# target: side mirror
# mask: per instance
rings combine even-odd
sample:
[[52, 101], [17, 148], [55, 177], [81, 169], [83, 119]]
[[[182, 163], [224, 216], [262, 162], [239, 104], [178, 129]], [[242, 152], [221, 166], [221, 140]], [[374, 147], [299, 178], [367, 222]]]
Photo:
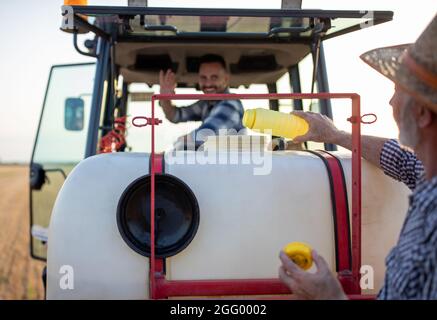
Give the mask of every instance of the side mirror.
[[32, 190], [41, 190], [42, 185], [45, 183], [45, 170], [44, 170], [42, 165], [36, 163], [32, 163], [30, 169], [30, 186]]
[[84, 124], [84, 100], [81, 98], [68, 98], [65, 100], [64, 125], [66, 130], [73, 131], [79, 131], [83, 130]]

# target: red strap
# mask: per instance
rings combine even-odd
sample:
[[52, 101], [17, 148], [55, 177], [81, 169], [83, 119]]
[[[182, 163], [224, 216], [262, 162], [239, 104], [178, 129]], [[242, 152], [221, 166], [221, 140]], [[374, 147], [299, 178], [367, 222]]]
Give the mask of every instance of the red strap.
[[349, 211], [346, 185], [342, 166], [339, 160], [330, 153], [323, 150], [318, 150], [319, 154], [326, 159], [327, 168], [330, 172], [332, 178], [333, 198], [333, 205], [335, 205], [335, 210], [334, 210], [336, 226], [336, 238], [337, 260], [337, 271], [342, 272], [346, 270], [351, 270], [352, 267], [351, 262], [351, 251], [350, 226]]
[[343, 288], [346, 293], [353, 293], [356, 287], [353, 280], [352, 267], [351, 240], [350, 233], [349, 210], [346, 185], [342, 166], [340, 160], [330, 153], [320, 149], [318, 154], [326, 160], [324, 162], [327, 168], [330, 179], [331, 191], [335, 228], [336, 254], [338, 279], [341, 283]]
[[338, 274], [338, 278], [342, 285], [346, 293], [351, 293], [354, 289], [354, 284], [352, 274], [351, 244], [350, 233], [349, 210], [346, 185], [343, 170], [340, 162], [335, 156], [328, 152], [323, 150], [314, 151], [310, 150], [306, 150], [322, 159], [327, 169], [330, 185], [335, 237], [336, 270]]
[[[164, 163], [164, 154], [162, 153], [159, 154], [155, 153], [154, 156], [154, 162], [155, 174], [164, 174], [165, 170]], [[159, 275], [158, 277], [163, 275], [164, 273], [165, 275], [165, 259], [159, 258], [155, 258], [155, 273]], [[150, 160], [149, 167], [151, 166], [152, 157], [150, 157]], [[152, 263], [150, 259], [149, 264]], [[151, 172], [150, 168], [149, 168], [149, 172]]]
[[[164, 174], [165, 172], [164, 157], [164, 153], [159, 153], [161, 154], [155, 153], [154, 156], [154, 162], [155, 174]], [[149, 172], [151, 172], [151, 168], [152, 158], [151, 156], [149, 159]]]
[[163, 154], [155, 154], [154, 159], [155, 174], [156, 173], [160, 174], [164, 173], [164, 167], [163, 162], [164, 158]]

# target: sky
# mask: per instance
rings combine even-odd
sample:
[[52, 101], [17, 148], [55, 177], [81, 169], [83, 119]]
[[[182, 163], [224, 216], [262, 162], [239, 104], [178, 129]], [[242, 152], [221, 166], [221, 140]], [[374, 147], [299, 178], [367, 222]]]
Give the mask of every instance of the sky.
[[[1, 95], [0, 114], [0, 162], [29, 162], [37, 128], [50, 68], [53, 64], [62, 64], [93, 61], [77, 53], [73, 47], [72, 36], [59, 30], [61, 23], [60, 7], [63, 1], [53, 0], [15, 0], [2, 2], [0, 12], [0, 91]], [[364, 126], [363, 133], [391, 137], [397, 137], [397, 129], [391, 115], [391, 110], [388, 102], [393, 92], [393, 85], [361, 61], [358, 56], [364, 52], [377, 47], [413, 42], [426, 26], [437, 11], [437, 1], [431, 0], [406, 1], [384, 0], [351, 1], [346, 0], [303, 0], [303, 8], [341, 10], [387, 10], [394, 11], [394, 20], [388, 23], [361, 30], [348, 35], [325, 41], [325, 52], [330, 88], [330, 92], [356, 92], [361, 95], [363, 111], [377, 113], [378, 120], [375, 124]], [[149, 6], [245, 8], [280, 8], [281, 0], [224, 0], [218, 1], [202, 0], [155, 1], [149, 0]], [[89, 5], [127, 5], [127, 0], [88, 0]], [[346, 116], [341, 112], [333, 117], [339, 127], [347, 128]]]

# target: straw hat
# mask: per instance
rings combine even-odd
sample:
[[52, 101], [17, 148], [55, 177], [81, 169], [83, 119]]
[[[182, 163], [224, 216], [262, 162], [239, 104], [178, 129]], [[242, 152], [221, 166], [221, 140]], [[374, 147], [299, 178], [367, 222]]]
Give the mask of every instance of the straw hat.
[[380, 48], [372, 50], [361, 55], [361, 59], [382, 74], [394, 82], [411, 95], [423, 103], [432, 110], [437, 113], [437, 16], [436, 14], [431, 22], [419, 37], [414, 44], [409, 44]]

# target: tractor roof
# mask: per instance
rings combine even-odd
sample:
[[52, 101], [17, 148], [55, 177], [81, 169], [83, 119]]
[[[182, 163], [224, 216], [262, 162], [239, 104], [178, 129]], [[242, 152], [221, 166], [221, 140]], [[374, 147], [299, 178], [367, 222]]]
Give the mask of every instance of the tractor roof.
[[[198, 58], [207, 53], [219, 54], [224, 57], [231, 75], [231, 86], [248, 85], [255, 83], [273, 83], [308, 54], [320, 41], [391, 20], [394, 13], [386, 11], [285, 10], [169, 8], [86, 6], [63, 6], [64, 19], [62, 30], [70, 32], [93, 32], [100, 36], [113, 40], [116, 62], [126, 82], [144, 82], [150, 84], [158, 83], [158, 70], [170, 68], [175, 71], [180, 85], [195, 86], [197, 79]], [[95, 17], [93, 25], [90, 21], [89, 17]]]

